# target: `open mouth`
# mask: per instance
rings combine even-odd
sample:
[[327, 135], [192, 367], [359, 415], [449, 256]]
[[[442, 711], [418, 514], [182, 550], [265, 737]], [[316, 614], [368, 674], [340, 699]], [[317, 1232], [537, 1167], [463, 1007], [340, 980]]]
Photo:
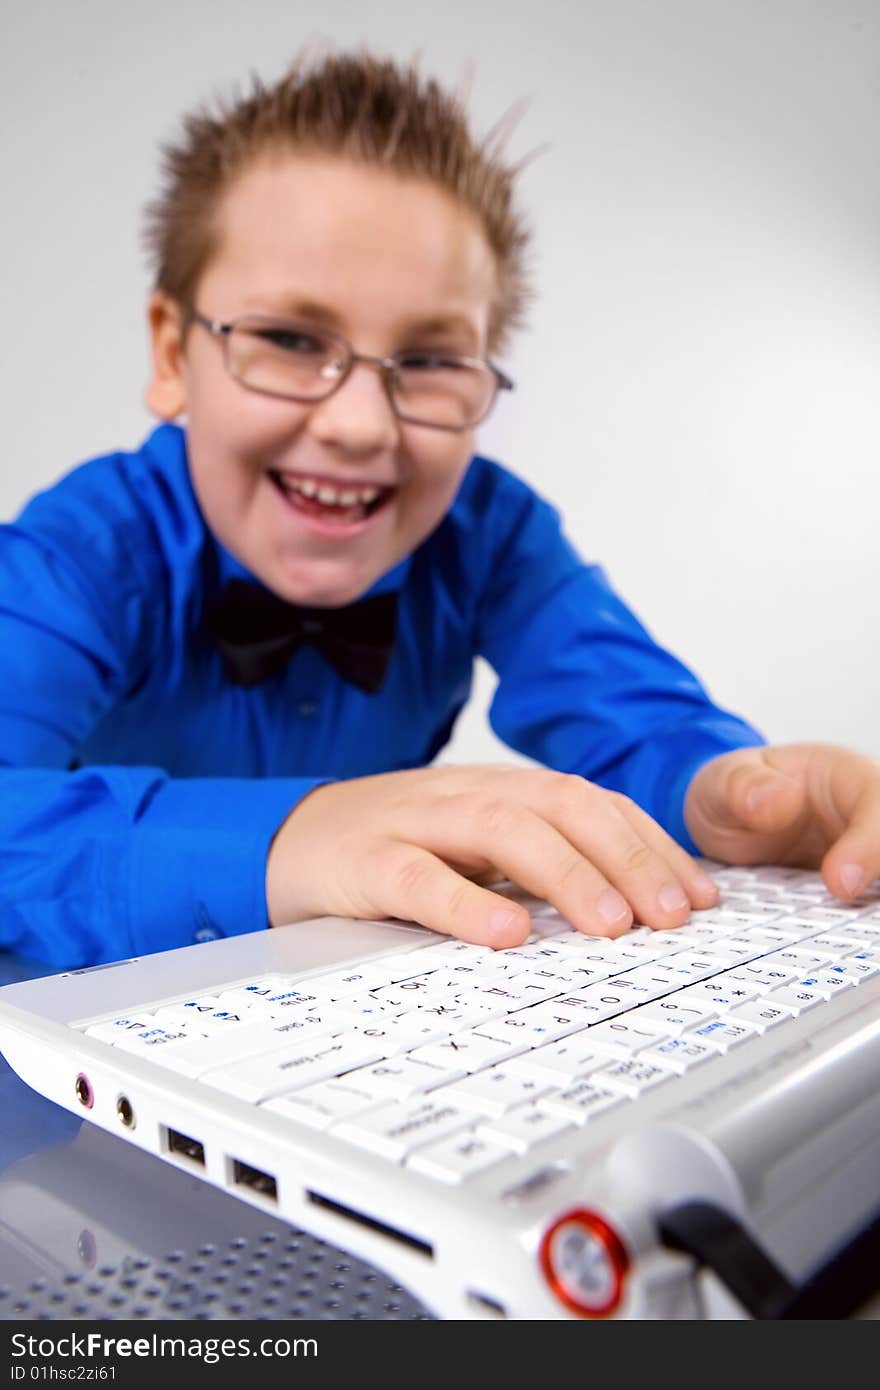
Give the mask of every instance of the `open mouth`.
[[269, 476], [276, 487], [296, 510], [331, 523], [346, 525], [363, 521], [377, 512], [389, 499], [396, 489], [369, 484], [331, 484], [316, 478], [302, 477], [270, 470]]

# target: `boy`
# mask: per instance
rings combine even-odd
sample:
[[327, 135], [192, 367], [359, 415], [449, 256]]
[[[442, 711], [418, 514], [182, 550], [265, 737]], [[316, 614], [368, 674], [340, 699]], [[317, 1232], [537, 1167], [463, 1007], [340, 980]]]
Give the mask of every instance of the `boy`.
[[[868, 757], [820, 745], [769, 748], [751, 726], [714, 705], [691, 672], [653, 642], [595, 567], [583, 564], [561, 536], [554, 511], [505, 469], [474, 454], [475, 430], [510, 382], [494, 360], [522, 312], [526, 236], [512, 201], [513, 171], [471, 137], [457, 102], [414, 72], [361, 54], [295, 66], [285, 79], [224, 109], [191, 117], [166, 159], [166, 189], [150, 210], [149, 239], [158, 274], [148, 310], [153, 364], [146, 402], [161, 424], [138, 450], [88, 462], [32, 501], [0, 540], [0, 642], [4, 695], [0, 712], [0, 942], [57, 967], [101, 961], [325, 914], [400, 918], [498, 948], [520, 943], [530, 930], [527, 914], [488, 885], [505, 876], [551, 902], [581, 931], [617, 935], [636, 920], [669, 929], [716, 900], [716, 889], [689, 851], [731, 861], [821, 864], [831, 892], [853, 898], [880, 870], [880, 768]], [[499, 672], [491, 719], [500, 736], [548, 768], [430, 767], [465, 701], [478, 652]]]

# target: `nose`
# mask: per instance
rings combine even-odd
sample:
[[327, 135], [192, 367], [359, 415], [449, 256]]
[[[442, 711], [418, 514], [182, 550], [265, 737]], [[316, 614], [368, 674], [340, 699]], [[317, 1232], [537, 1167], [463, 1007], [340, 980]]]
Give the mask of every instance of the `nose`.
[[355, 454], [372, 454], [394, 446], [399, 439], [399, 422], [390, 404], [380, 369], [375, 364], [359, 361], [354, 363], [347, 377], [333, 394], [311, 407], [309, 414], [309, 429], [322, 444]]

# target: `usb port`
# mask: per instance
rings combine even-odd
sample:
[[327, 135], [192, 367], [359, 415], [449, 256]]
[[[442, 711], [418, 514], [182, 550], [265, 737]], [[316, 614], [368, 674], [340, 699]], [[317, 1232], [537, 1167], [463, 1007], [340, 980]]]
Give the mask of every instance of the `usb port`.
[[178, 1131], [168, 1128], [166, 1132], [167, 1145], [168, 1151], [184, 1157], [201, 1166], [205, 1166], [205, 1152], [203, 1144], [199, 1141]]
[[232, 1159], [234, 1185], [248, 1187], [261, 1195], [273, 1201], [277, 1201], [277, 1182], [273, 1176], [239, 1160]]

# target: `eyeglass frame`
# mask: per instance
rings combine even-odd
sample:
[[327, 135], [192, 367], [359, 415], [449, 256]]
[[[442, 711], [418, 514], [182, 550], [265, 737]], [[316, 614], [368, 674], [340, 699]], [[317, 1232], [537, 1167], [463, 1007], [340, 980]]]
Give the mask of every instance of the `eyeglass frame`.
[[[473, 429], [487, 418], [496, 403], [499, 390], [515, 390], [515, 382], [490, 360], [450, 353], [420, 354], [442, 356], [451, 361], [488, 372], [495, 380], [495, 391], [483, 413], [476, 420], [464, 425], [449, 425], [412, 418], [397, 407], [393, 394], [394, 374], [401, 369], [397, 356], [384, 357], [358, 353], [344, 336], [332, 330], [281, 316], [257, 313], [242, 315], [228, 321], [212, 319], [189, 304], [184, 310], [184, 331], [190, 322], [196, 322], [221, 341], [225, 368], [230, 377], [245, 389], [277, 399], [293, 400], [301, 404], [317, 404], [330, 398], [340, 389], [358, 363], [373, 366], [379, 371], [387, 400], [395, 417], [407, 423], [429, 428], [461, 433]], [[250, 385], [234, 372], [230, 365], [228, 347], [231, 333], [243, 323], [255, 320], [301, 328], [311, 328], [313, 332], [319, 332], [343, 346], [347, 354], [347, 364], [329, 391], [320, 396], [301, 396], [269, 390]]]

